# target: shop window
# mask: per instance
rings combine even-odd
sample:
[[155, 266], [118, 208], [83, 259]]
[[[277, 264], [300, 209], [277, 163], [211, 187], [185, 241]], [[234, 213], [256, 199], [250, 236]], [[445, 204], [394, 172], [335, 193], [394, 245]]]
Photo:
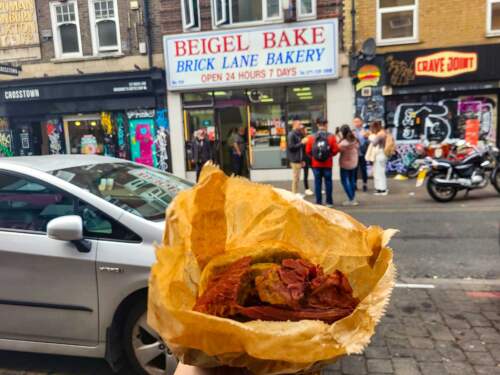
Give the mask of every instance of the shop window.
[[316, 16], [316, 0], [297, 0], [297, 17], [299, 20], [302, 19], [308, 19], [315, 18]]
[[51, 14], [53, 29], [55, 54], [56, 58], [68, 58], [81, 56], [81, 40], [78, 13], [77, 2], [70, 0], [65, 2], [54, 2], [50, 3]]
[[377, 40], [378, 44], [396, 44], [416, 42], [418, 37], [418, 0], [377, 0]]
[[89, 0], [90, 20], [94, 54], [110, 52], [120, 52], [120, 38], [118, 16], [118, 12], [116, 0]]
[[308, 135], [312, 134], [317, 130], [316, 125], [318, 121], [326, 118], [326, 89], [325, 85], [305, 85], [301, 86], [291, 87], [287, 88], [288, 108], [287, 106], [289, 128], [291, 129], [292, 119], [296, 117], [301, 121]]
[[281, 0], [258, 0], [254, 1], [242, 0], [212, 0], [212, 4], [214, 25], [217, 26], [270, 21], [281, 20], [283, 16], [281, 9]]
[[500, 0], [487, 0], [487, 34], [492, 36], [496, 36], [500, 35]]
[[101, 122], [98, 118], [93, 119], [75, 119], [65, 121], [65, 132], [67, 135], [67, 142], [68, 140], [67, 148], [70, 154], [96, 154], [103, 155], [105, 150], [105, 135], [102, 127]]
[[182, 14], [183, 30], [195, 30], [200, 28], [199, 0], [181, 0]]

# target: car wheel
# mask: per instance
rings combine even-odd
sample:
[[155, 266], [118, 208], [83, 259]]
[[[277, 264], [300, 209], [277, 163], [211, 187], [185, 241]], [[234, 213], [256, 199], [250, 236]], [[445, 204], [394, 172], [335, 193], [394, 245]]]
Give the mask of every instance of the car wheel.
[[144, 375], [173, 375], [177, 366], [177, 361], [157, 333], [150, 328], [147, 323], [146, 303], [141, 303], [134, 306], [130, 311], [125, 324], [123, 334], [123, 345], [128, 361], [137, 374]]

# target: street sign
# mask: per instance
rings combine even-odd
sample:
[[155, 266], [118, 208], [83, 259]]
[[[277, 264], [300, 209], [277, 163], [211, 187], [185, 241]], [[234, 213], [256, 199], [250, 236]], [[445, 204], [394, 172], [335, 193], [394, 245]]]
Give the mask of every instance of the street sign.
[[0, 64], [0, 74], [15, 76], [18, 76], [20, 71], [23, 69], [20, 67], [12, 66], [10, 65]]

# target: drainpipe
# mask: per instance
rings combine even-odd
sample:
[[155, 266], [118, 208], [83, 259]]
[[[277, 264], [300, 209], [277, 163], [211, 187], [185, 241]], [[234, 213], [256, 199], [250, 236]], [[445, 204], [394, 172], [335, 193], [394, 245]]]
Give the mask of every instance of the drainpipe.
[[352, 32], [352, 36], [351, 54], [354, 55], [355, 53], [356, 44], [355, 40], [356, 36], [356, 5], [355, 0], [351, 0], [351, 12]]
[[150, 8], [150, 4], [149, 0], [144, 0], [144, 22], [146, 37], [147, 50], [148, 58], [148, 65], [150, 70], [152, 69], [153, 65], [153, 55], [151, 37]]

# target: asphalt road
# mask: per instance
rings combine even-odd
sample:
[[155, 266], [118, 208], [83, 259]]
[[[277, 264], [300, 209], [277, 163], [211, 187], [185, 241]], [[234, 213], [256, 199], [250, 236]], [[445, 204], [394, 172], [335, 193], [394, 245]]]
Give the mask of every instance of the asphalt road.
[[[338, 208], [347, 212], [365, 224], [398, 229], [399, 233], [391, 242], [394, 252], [399, 278], [500, 279], [500, 196], [493, 188], [472, 192], [465, 200], [462, 193], [456, 201], [446, 204], [439, 204], [429, 198], [424, 188], [415, 189], [413, 181], [390, 181], [390, 195], [383, 197], [376, 197], [368, 193], [359, 193], [358, 198], [362, 204], [358, 207], [344, 208], [339, 204], [346, 199], [339, 184], [336, 180], [334, 198]], [[6, 352], [0, 351], [0, 375], [20, 375], [77, 374], [112, 375], [111, 371], [105, 362], [101, 360]], [[277, 183], [278, 187], [289, 187], [289, 184]]]

